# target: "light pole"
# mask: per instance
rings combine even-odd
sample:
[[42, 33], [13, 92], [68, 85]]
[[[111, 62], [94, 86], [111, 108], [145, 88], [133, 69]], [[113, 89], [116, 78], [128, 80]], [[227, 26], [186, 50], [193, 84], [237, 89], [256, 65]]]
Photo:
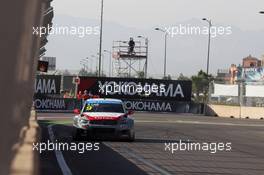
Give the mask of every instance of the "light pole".
[[[102, 53], [101, 56], [101, 60], [100, 67], [101, 65], [100, 71], [101, 69], [100, 73], [101, 71], [100, 75], [101, 77], [104, 73], [104, 53]], [[98, 54], [97, 52], [98, 58], [100, 58], [99, 52]]]
[[138, 38], [142, 38], [145, 39], [146, 51], [146, 56], [145, 69], [145, 78], [147, 78], [147, 75], [148, 71], [147, 73], [148, 69], [147, 71], [148, 67], [148, 45], [149, 41], [148, 37], [140, 36], [138, 36]]
[[86, 67], [85, 62], [81, 61], [80, 60], [80, 65], [83, 66], [83, 70], [86, 70]]
[[209, 33], [208, 42], [208, 46], [207, 61], [207, 67], [206, 71], [207, 75], [209, 74], [209, 70], [210, 58], [210, 49], [211, 45], [210, 47], [211, 43], [211, 30], [212, 24], [211, 20], [209, 20], [206, 18], [201, 19], [207, 22], [208, 22], [209, 26]]
[[98, 75], [100, 78], [101, 74], [101, 68], [102, 52], [102, 45], [103, 29], [103, 20], [104, 4], [104, 0], [101, 0], [101, 15], [100, 30], [100, 37], [99, 52], [99, 68]]
[[[96, 64], [95, 74], [98, 76], [98, 65]], [[90, 56], [93, 58], [95, 58], [95, 62], [97, 62], [98, 58], [97, 56], [93, 55]]]
[[88, 59], [85, 58], [80, 61], [85, 65], [87, 72], [89, 68], [88, 65]]
[[[201, 19], [207, 22], [208, 22], [209, 26], [209, 31], [208, 42], [208, 46], [207, 61], [207, 67], [206, 72], [208, 80], [209, 78], [209, 71], [210, 57], [210, 53], [211, 37], [211, 33], [212, 21], [209, 19], [205, 18]], [[207, 112], [207, 108], [209, 93], [210, 83], [210, 79], [208, 82], [208, 88], [207, 97], [204, 102], [204, 114], [205, 116]]]
[[107, 50], [105, 50], [103, 51], [109, 54], [109, 77], [111, 77], [111, 73], [112, 67], [111, 68], [112, 64], [112, 52]]
[[166, 73], [167, 65], [166, 67], [167, 61], [167, 38], [168, 34], [167, 31], [164, 30], [160, 28], [155, 28], [155, 30], [163, 32], [165, 35], [165, 45], [164, 60], [164, 75], [163, 75], [165, 79], [166, 77], [166, 75], [167, 71]]
[[[87, 70], [91, 72], [93, 71], [93, 60], [91, 59], [88, 58], [90, 57], [87, 57], [84, 59], [87, 63]], [[91, 60], [91, 64], [89, 63]]]
[[85, 65], [87, 73], [89, 70], [89, 68], [88, 59], [85, 58], [81, 60]]

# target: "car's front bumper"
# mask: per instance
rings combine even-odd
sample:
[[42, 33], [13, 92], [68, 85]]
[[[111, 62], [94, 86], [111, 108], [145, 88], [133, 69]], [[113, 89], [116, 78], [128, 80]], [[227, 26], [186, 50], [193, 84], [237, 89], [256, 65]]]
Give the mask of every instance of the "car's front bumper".
[[120, 121], [93, 121], [81, 122], [80, 119], [76, 118], [74, 121], [73, 126], [76, 128], [89, 131], [107, 131], [107, 130], [116, 132], [120, 132], [129, 130], [133, 130], [134, 128], [134, 124], [133, 120], [129, 120], [129, 119], [124, 122]]

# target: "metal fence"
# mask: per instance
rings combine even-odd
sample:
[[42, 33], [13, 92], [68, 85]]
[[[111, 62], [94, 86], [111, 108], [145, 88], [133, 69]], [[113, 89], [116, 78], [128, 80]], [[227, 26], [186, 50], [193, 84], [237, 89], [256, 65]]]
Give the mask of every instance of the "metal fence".
[[237, 84], [233, 85], [212, 83], [210, 84], [209, 97], [209, 104], [224, 105], [236, 106], [255, 107], [264, 107], [264, 85], [262, 84], [251, 83], [251, 84], [243, 82], [238, 82]]

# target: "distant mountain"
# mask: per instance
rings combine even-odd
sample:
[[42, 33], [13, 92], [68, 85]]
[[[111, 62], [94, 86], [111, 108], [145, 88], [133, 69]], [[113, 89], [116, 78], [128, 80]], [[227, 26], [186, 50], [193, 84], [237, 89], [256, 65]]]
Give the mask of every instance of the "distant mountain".
[[[264, 45], [264, 31], [244, 31], [236, 27], [232, 26], [232, 34], [227, 36], [220, 36], [212, 39], [210, 72], [215, 74], [218, 68], [228, 68], [232, 63], [239, 64], [245, 56], [250, 54], [256, 57], [260, 57], [264, 52], [263, 43]], [[167, 57], [168, 61], [168, 73], [175, 77], [181, 73], [188, 76], [195, 74], [201, 69], [205, 69], [206, 65], [208, 35], [176, 35], [178, 36], [168, 38], [168, 53]], [[89, 35], [83, 38], [73, 35], [68, 36], [64, 35], [50, 35], [47, 47], [47, 56], [53, 56], [57, 57], [57, 67], [60, 69], [78, 69], [81, 67], [80, 62], [81, 59], [94, 55], [98, 52], [99, 44], [99, 35]], [[149, 70], [149, 74], [152, 76], [162, 75], [163, 69], [164, 47], [164, 38], [161, 32], [155, 31], [154, 28], [159, 26], [154, 26], [148, 30], [127, 27], [116, 23], [105, 21], [104, 25], [103, 42], [103, 49], [111, 50], [113, 40], [127, 40], [131, 37], [135, 37], [139, 35], [148, 36], [150, 41]], [[88, 19], [68, 16], [56, 15], [53, 22], [55, 27], [62, 26], [74, 27], [85, 26], [98, 27], [99, 21]], [[180, 24], [184, 26], [196, 26], [202, 28], [208, 24], [198, 19], [190, 19], [189, 21], [185, 21], [171, 25], [179, 27]], [[104, 62], [104, 66], [107, 72], [108, 59], [105, 59]], [[95, 67], [95, 59], [92, 66]], [[216, 24], [215, 26], [220, 26], [220, 24]], [[107, 54], [105, 58], [109, 57]]]

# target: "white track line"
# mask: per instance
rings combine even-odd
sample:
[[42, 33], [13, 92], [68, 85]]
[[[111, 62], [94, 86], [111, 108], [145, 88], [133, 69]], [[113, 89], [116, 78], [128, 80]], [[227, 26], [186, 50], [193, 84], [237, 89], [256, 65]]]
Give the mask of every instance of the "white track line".
[[[72, 173], [67, 164], [65, 161], [65, 160], [61, 151], [60, 150], [56, 150], [56, 149], [54, 150], [57, 161], [63, 174], [64, 175], [72, 175]], [[52, 128], [53, 125], [49, 125], [48, 128], [48, 130], [49, 136], [52, 142], [55, 143], [55, 138]]]
[[262, 124], [244, 124], [228, 123], [224, 123], [218, 122], [220, 123], [214, 122], [206, 122], [194, 121], [190, 121], [174, 120], [160, 121], [142, 120], [136, 120], [135, 123], [173, 123], [188, 124], [192, 124], [209, 125], [214, 125], [231, 126], [237, 126], [254, 127], [264, 127], [264, 125]]

